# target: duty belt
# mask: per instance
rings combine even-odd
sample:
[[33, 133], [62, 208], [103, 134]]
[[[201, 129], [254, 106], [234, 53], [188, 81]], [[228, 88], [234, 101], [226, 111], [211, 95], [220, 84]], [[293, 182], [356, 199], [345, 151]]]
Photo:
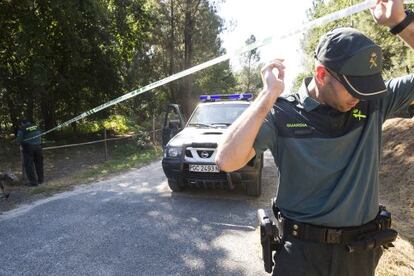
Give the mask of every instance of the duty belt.
[[355, 227], [332, 228], [298, 222], [287, 218], [282, 215], [278, 208], [274, 208], [275, 216], [277, 220], [276, 224], [279, 230], [279, 234], [282, 239], [285, 239], [288, 234], [296, 238], [309, 241], [331, 244], [347, 244], [362, 239], [360, 238], [372, 234], [374, 234], [382, 230], [390, 229], [391, 225], [391, 220], [390, 213], [386, 211], [385, 207], [381, 206], [377, 217], [373, 220], [363, 225]]

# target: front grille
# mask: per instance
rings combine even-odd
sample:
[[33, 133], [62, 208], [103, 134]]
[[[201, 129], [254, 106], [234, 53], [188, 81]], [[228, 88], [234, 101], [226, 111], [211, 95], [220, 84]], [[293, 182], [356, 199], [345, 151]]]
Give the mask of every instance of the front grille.
[[191, 147], [198, 148], [217, 148], [217, 143], [201, 143], [193, 142], [191, 145]]
[[197, 150], [197, 153], [199, 157], [204, 158], [210, 158], [212, 155], [214, 151], [212, 150]]
[[185, 153], [186, 156], [192, 158], [193, 156], [190, 150], [186, 150]]
[[227, 177], [226, 173], [207, 173], [195, 172], [191, 172], [187, 171], [184, 175], [185, 178], [190, 179], [197, 180], [197, 179], [205, 181], [227, 181]]
[[184, 183], [185, 183], [185, 185], [191, 188], [194, 187], [198, 188], [211, 189], [225, 189], [229, 188], [229, 186], [228, 182], [223, 180], [219, 181], [209, 181], [197, 180], [187, 179]]

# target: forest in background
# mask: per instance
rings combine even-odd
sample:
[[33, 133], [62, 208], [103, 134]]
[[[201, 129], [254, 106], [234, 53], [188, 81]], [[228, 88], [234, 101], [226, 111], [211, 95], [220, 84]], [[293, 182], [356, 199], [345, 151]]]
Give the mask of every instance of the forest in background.
[[[393, 35], [389, 32], [388, 28], [375, 24], [372, 18], [370, 11], [367, 10], [356, 14], [313, 29], [305, 33], [302, 40], [302, 47], [306, 57], [304, 61], [305, 68], [305, 72], [298, 72], [294, 87], [299, 87], [303, 78], [309, 76], [314, 66], [314, 51], [318, 43], [320, 37], [325, 33], [337, 27], [352, 27], [358, 29], [370, 38], [382, 48], [383, 60], [383, 79], [387, 79], [408, 74], [413, 71], [414, 65], [414, 51], [410, 48], [401, 40], [397, 36]], [[361, 2], [357, 0], [335, 0], [331, 1], [317, 0], [313, 0], [313, 4], [312, 8], [308, 10], [308, 19], [312, 20]], [[410, 4], [405, 7], [413, 10], [414, 5]]]
[[[217, 14], [217, 6], [221, 1], [193, 0], [98, 0], [56, 1], [20, 0], [20, 1], [0, 1], [0, 20], [1, 24], [0, 35], [0, 133], [15, 132], [20, 118], [28, 118], [38, 122], [43, 129], [49, 129], [90, 109], [133, 90], [218, 56], [225, 53], [219, 35], [224, 29], [224, 21]], [[70, 131], [77, 133], [82, 125], [94, 125], [88, 129], [96, 129], [96, 122], [115, 120], [117, 124], [125, 120], [131, 124], [150, 124], [155, 116], [159, 115], [167, 102], [181, 103], [187, 116], [190, 114], [200, 94], [233, 92], [244, 87], [235, 78], [244, 78], [242, 74], [234, 75], [227, 61], [166, 85], [95, 114], [86, 122], [72, 124]], [[251, 65], [249, 56], [254, 56], [255, 52], [247, 55], [249, 70]], [[249, 76], [245, 83], [251, 83]]]
[[[0, 91], [0, 134], [7, 135], [16, 131], [19, 119], [28, 118], [38, 122], [43, 130], [47, 130], [103, 103], [143, 86], [224, 54], [220, 34], [230, 27], [217, 13], [218, 6], [225, 0], [81, 0], [76, 1], [30, 0], [9, 0], [0, 2]], [[261, 66], [259, 49], [241, 56], [242, 70], [233, 73], [228, 62], [224, 62], [136, 97], [95, 114], [67, 128], [65, 133], [93, 132], [109, 126], [116, 132], [130, 130], [131, 126], [140, 126], [149, 129], [154, 118], [158, 118], [167, 103], [174, 102], [182, 105], [187, 116], [191, 113], [201, 94], [244, 92], [248, 91], [257, 92], [261, 85], [259, 70]], [[337, 26], [352, 26], [364, 32], [383, 48], [385, 78], [406, 74], [414, 67], [414, 54], [398, 38], [389, 34], [388, 30], [373, 23], [370, 13], [366, 11], [314, 29], [304, 34], [302, 44], [305, 53], [309, 58], [304, 61], [306, 72], [299, 72], [295, 87], [299, 86], [302, 79], [311, 74], [313, 65], [313, 52], [319, 38], [325, 32]], [[313, 0], [313, 6], [308, 12], [309, 21], [359, 2], [354, 0], [337, 0], [333, 1]], [[253, 33], [244, 43], [249, 44], [256, 40]], [[56, 132], [47, 137], [53, 139]]]

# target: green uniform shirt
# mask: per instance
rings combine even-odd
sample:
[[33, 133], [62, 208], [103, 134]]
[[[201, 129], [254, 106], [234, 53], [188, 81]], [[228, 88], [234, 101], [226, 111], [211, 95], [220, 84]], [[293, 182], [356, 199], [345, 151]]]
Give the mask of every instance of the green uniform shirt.
[[387, 96], [374, 101], [362, 101], [349, 112], [340, 112], [326, 105], [321, 105], [309, 96], [307, 88], [310, 79], [306, 79], [298, 93], [278, 99], [262, 125], [254, 144], [255, 152], [259, 154], [267, 149], [271, 149], [279, 174], [279, 182], [276, 203], [284, 215], [291, 219], [307, 223], [334, 227], [357, 226], [374, 219], [378, 211], [378, 192], [382, 126], [386, 119], [394, 117], [413, 117], [409, 105], [414, 99], [414, 75], [409, 75], [391, 80], [386, 83], [388, 90]]
[[[24, 145], [40, 145], [41, 143], [41, 137], [36, 137], [37, 136], [41, 134], [41, 132], [37, 126], [35, 125], [26, 125], [26, 126], [18, 130], [16, 140], [16, 142], [21, 144]], [[35, 137], [37, 138], [33, 138], [33, 137]]]

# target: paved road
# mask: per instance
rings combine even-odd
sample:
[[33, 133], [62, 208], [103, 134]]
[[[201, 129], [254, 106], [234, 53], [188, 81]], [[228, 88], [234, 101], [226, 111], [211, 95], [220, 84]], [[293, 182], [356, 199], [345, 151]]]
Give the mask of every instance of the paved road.
[[239, 192], [193, 191], [178, 194], [169, 192], [159, 161], [116, 177], [87, 186], [81, 186], [73, 191], [62, 193], [0, 215], [0, 275], [269, 275], [264, 272], [260, 254], [259, 236], [256, 227], [256, 208], [261, 207], [269, 208], [269, 200], [274, 190], [274, 175], [273, 162], [269, 162], [271, 156], [266, 154], [263, 181], [264, 195], [257, 199], [246, 197]]

